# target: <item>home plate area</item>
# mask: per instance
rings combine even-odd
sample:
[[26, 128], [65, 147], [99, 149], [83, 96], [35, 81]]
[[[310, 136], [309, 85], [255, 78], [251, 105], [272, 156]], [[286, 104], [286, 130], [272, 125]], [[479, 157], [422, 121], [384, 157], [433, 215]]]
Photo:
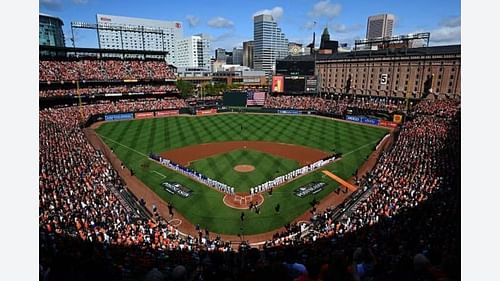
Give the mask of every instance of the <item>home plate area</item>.
[[250, 205], [257, 207], [263, 204], [264, 200], [264, 198], [262, 194], [254, 194], [252, 195], [248, 193], [239, 192], [241, 193], [231, 194], [227, 194], [223, 197], [223, 201], [226, 206], [236, 209], [249, 209]]

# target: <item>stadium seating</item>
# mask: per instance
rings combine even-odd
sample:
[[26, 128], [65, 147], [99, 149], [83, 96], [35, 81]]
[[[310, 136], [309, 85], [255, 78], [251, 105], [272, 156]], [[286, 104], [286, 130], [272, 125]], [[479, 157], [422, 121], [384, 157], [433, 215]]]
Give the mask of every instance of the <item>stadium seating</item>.
[[83, 80], [90, 81], [100, 81], [119, 80], [136, 79], [145, 80], [143, 79], [156, 80], [175, 79], [175, 75], [168, 67], [166, 61], [156, 60], [142, 60], [92, 59], [83, 59], [79, 60], [39, 60], [39, 81], [79, 81]]

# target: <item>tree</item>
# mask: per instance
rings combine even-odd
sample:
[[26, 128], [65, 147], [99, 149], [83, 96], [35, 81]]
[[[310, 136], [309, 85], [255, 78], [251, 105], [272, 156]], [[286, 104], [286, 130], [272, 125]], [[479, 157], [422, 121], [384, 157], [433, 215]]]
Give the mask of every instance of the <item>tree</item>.
[[177, 80], [176, 83], [176, 85], [180, 92], [182, 98], [186, 98], [192, 95], [193, 95], [193, 91], [194, 87], [192, 83], [188, 81], [181, 80]]

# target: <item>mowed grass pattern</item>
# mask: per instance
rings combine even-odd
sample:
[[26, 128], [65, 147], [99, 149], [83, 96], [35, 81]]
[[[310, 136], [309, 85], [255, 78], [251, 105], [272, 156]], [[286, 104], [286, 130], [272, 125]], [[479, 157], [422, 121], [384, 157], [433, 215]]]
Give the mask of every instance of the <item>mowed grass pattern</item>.
[[[296, 161], [248, 149], [243, 149], [217, 155], [196, 161], [193, 161], [189, 167], [211, 178], [229, 185], [235, 188], [235, 192], [249, 192], [251, 187], [254, 187], [267, 181], [289, 172], [300, 167]], [[238, 172], [234, 170], [234, 166], [243, 164], [252, 165], [256, 168], [251, 172]]]
[[[343, 153], [343, 159], [324, 168], [346, 179], [350, 178], [373, 150], [377, 142], [386, 134], [387, 130], [310, 116], [246, 114], [221, 114], [211, 116], [198, 117], [184, 116], [109, 122], [102, 125], [96, 131], [127, 167], [134, 170], [136, 176], [160, 196], [174, 205], [176, 211], [180, 212], [194, 224], [198, 223], [213, 232], [229, 234], [239, 234], [242, 226], [244, 234], [253, 234], [265, 232], [278, 228], [300, 215], [310, 208], [309, 203], [314, 197], [299, 198], [293, 195], [293, 190], [314, 180], [326, 182], [326, 188], [315, 196], [319, 201], [337, 188], [338, 184], [321, 173], [322, 169], [294, 181], [274, 191], [272, 196], [265, 195], [265, 200], [259, 215], [247, 210], [243, 226], [240, 221], [240, 211], [225, 206], [222, 201], [222, 194], [147, 159], [148, 152], [160, 153], [172, 149], [194, 144], [224, 141], [253, 140], [278, 142], [302, 145], [320, 149], [328, 153], [338, 152]], [[179, 182], [193, 189], [193, 193], [187, 200], [170, 194], [163, 190], [161, 183], [167, 180]], [[275, 214], [274, 207], [279, 203], [281, 207], [280, 214]], [[257, 167], [261, 169], [274, 169], [274, 167]]]

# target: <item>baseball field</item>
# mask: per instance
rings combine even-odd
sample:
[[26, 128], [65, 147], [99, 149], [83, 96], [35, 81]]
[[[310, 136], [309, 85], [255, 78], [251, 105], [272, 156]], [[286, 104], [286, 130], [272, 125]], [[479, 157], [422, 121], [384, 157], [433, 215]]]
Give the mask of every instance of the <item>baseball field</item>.
[[[186, 116], [106, 122], [95, 130], [99, 136], [113, 151], [126, 167], [133, 170], [136, 177], [167, 202], [171, 202], [175, 209], [191, 222], [216, 233], [227, 234], [256, 234], [271, 231], [280, 227], [300, 216], [311, 207], [310, 203], [313, 199], [320, 200], [338, 188], [339, 184], [321, 171], [327, 170], [343, 179], [349, 179], [375, 148], [378, 141], [387, 133], [386, 129], [365, 126], [311, 116], [240, 114], [222, 114], [200, 117]], [[342, 157], [337, 161], [274, 189], [271, 196], [268, 192], [263, 193], [263, 201], [258, 214], [253, 210], [232, 208], [223, 202], [224, 194], [181, 174], [167, 168], [148, 158], [149, 153], [154, 153], [188, 167], [211, 178], [234, 187], [237, 193], [248, 193], [250, 188], [335, 153], [341, 153]], [[327, 184], [321, 192], [300, 198], [294, 194], [295, 190], [312, 182], [322, 182]], [[161, 183], [168, 182], [179, 183], [191, 190], [190, 196], [184, 197], [167, 192]], [[241, 220], [241, 212], [245, 213], [245, 219]], [[279, 204], [279, 212], [274, 208]]]

